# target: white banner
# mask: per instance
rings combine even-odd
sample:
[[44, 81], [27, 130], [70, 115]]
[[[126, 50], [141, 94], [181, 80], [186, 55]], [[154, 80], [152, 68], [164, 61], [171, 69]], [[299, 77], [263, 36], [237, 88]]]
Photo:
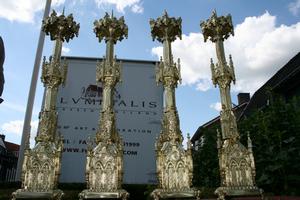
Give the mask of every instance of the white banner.
[[[155, 140], [160, 131], [163, 106], [163, 90], [161, 86], [158, 87], [155, 82], [155, 63], [150, 61], [122, 60], [122, 82], [117, 84], [114, 94], [116, 117], [116, 125], [119, 133], [123, 139], [124, 145], [124, 177], [123, 182], [127, 184], [141, 184], [156, 183], [155, 146]], [[94, 139], [98, 124], [102, 97], [102, 87], [95, 80], [96, 59], [92, 58], [88, 58], [66, 57], [69, 64], [67, 79], [65, 87], [60, 87], [57, 100], [58, 122], [58, 131], [64, 136], [64, 145], [62, 157], [62, 165], [61, 169], [60, 182], [85, 182], [86, 145], [88, 136]]]

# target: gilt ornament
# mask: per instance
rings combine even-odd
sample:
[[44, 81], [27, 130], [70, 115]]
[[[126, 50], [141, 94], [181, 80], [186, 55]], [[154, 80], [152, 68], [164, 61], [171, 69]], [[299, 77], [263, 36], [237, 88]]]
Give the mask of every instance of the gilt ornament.
[[96, 68], [96, 81], [102, 83], [103, 90], [102, 107], [99, 121], [95, 139], [96, 145], [95, 147], [89, 147], [87, 152], [86, 175], [87, 189], [82, 191], [79, 195], [79, 199], [105, 199], [109, 198], [126, 200], [129, 196], [128, 192], [121, 188], [123, 177], [123, 143], [116, 128], [116, 119], [113, 104], [113, 93], [115, 86], [121, 79], [121, 63], [118, 63], [114, 55], [114, 45], [118, 40], [120, 41], [128, 35], [128, 28], [123, 17], [118, 19], [112, 15], [110, 16], [106, 13], [104, 17], [94, 22], [94, 31], [100, 43], [103, 39], [106, 43], [106, 56], [100, 64], [98, 61]]
[[190, 139], [188, 136], [188, 141], [187, 150], [184, 149], [182, 144], [183, 138], [179, 125], [179, 118], [176, 106], [175, 97], [175, 89], [181, 80], [180, 69], [180, 59], [177, 63], [173, 61], [173, 57], [171, 47], [171, 42], [177, 38], [181, 38], [181, 18], [169, 17], [166, 11], [165, 11], [164, 15], [155, 20], [151, 18], [150, 22], [151, 32], [153, 39], [163, 43], [163, 57], [160, 62], [156, 67], [156, 78], [157, 84], [161, 83], [164, 88], [164, 94], [165, 104], [162, 122], [162, 129], [155, 145], [156, 151], [157, 179], [158, 177], [158, 188], [153, 191], [151, 195], [155, 200], [167, 198], [174, 198], [178, 199], [187, 197], [191, 198], [195, 197], [199, 200], [201, 191], [191, 188], [193, 175], [193, 165]]
[[42, 68], [42, 73], [41, 80], [44, 84], [45, 90], [45, 99], [43, 107], [40, 113], [39, 126], [38, 133], [35, 139], [36, 143], [34, 147], [30, 150], [29, 143], [29, 136], [26, 146], [21, 177], [22, 184], [21, 188], [12, 193], [12, 199], [24, 198], [31, 199], [36, 198], [61, 199], [63, 195], [63, 192], [57, 188], [58, 181], [60, 173], [62, 148], [63, 148], [62, 138], [57, 133], [57, 117], [56, 104], [58, 87], [65, 84], [67, 72], [67, 62], [61, 62], [62, 41], [67, 41], [67, 42], [75, 36], [78, 36], [79, 26], [73, 19], [72, 14], [65, 18], [64, 14], [58, 16], [54, 10], [52, 14], [43, 21], [42, 28], [45, 33], [50, 36], [50, 40], [55, 40], [55, 42], [53, 54], [48, 63], [44, 57]]
[[219, 85], [222, 109], [220, 115], [222, 136], [217, 130], [218, 138], [217, 144], [218, 148], [219, 165], [221, 181], [221, 186], [214, 192], [218, 196], [218, 200], [224, 200], [227, 195], [227, 197], [242, 196], [262, 196], [262, 190], [257, 187], [255, 183], [255, 165], [252, 147], [252, 142], [248, 134], [248, 149], [239, 141], [240, 136], [238, 131], [236, 119], [232, 109], [232, 103], [230, 93], [231, 82], [235, 83], [235, 75], [233, 63], [231, 55], [229, 57], [229, 64], [227, 63], [224, 50], [223, 41], [229, 37], [229, 36], [234, 34], [231, 16], [230, 15], [218, 17], [216, 11], [213, 11], [211, 18], [200, 24], [203, 34], [205, 43], [208, 39], [215, 43], [216, 43], [216, 52], [218, 61], [215, 65], [211, 58], [211, 63], [212, 81], [215, 86]]

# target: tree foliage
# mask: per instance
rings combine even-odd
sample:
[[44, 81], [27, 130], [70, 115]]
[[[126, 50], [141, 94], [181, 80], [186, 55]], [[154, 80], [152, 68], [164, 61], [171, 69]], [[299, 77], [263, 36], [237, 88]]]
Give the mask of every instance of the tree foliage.
[[293, 195], [300, 194], [299, 190], [300, 186], [300, 98], [296, 97], [286, 103], [282, 97], [277, 97], [270, 103], [272, 104], [258, 111], [239, 123], [239, 128], [243, 142], [246, 140], [246, 132], [249, 131], [254, 145], [253, 149], [255, 158], [257, 175], [256, 178], [257, 184], [267, 192], [271, 192], [275, 194], [286, 195]]
[[219, 124], [216, 124], [216, 125], [210, 128], [204, 128], [200, 131], [203, 133], [203, 138], [205, 138], [202, 145], [199, 146], [199, 150], [198, 151], [194, 151], [193, 155], [194, 165], [194, 173], [193, 184], [196, 186], [200, 187], [215, 188], [219, 186], [220, 181], [219, 174], [218, 157], [218, 153], [216, 143], [217, 138], [216, 135], [216, 129], [220, 129], [220, 128]]
[[[242, 143], [247, 145], [246, 140], [247, 131], [249, 131], [253, 144], [253, 148], [256, 166], [256, 182], [259, 187], [264, 189], [265, 192], [280, 195], [300, 195], [300, 106], [300, 98], [296, 97], [287, 102], [280, 97], [275, 97], [269, 106], [255, 112], [249, 117], [242, 120], [238, 123]], [[194, 160], [194, 185], [209, 188], [216, 188], [220, 186], [218, 160], [216, 144], [216, 130], [220, 124], [218, 124], [212, 127], [201, 130], [205, 139], [202, 147], [200, 147], [199, 151], [195, 151], [193, 156]]]

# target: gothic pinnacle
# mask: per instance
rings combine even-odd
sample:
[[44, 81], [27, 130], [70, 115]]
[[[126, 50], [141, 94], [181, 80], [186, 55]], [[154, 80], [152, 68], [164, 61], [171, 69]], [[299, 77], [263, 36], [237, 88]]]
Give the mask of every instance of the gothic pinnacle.
[[64, 14], [57, 16], [57, 14], [53, 9], [53, 11], [49, 17], [44, 20], [43, 21], [42, 30], [47, 34], [45, 35], [50, 35], [50, 39], [53, 40], [60, 39], [58, 40], [70, 42], [69, 41], [69, 40], [74, 38], [75, 36], [78, 37], [78, 33], [79, 31], [80, 25], [75, 22], [72, 14], [68, 15], [66, 18]]

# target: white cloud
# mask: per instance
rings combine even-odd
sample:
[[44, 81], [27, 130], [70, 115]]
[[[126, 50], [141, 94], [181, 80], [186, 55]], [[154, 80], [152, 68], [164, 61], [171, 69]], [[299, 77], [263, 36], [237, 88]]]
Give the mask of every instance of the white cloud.
[[[29, 0], [31, 1], [25, 0], [3, 0], [1, 1], [0, 2], [0, 18], [4, 18], [10, 21], [15, 21], [29, 23], [33, 23], [34, 21], [35, 14], [40, 11], [44, 9], [46, 1], [38, 0]], [[53, 0], [52, 2], [52, 6], [55, 7], [61, 5], [66, 1], [64, 0]]]
[[[214, 53], [213, 45], [209, 43], [204, 43], [202, 34], [198, 33], [191, 33], [188, 35], [182, 34], [182, 40], [177, 39], [172, 45], [173, 54], [175, 59], [179, 57], [181, 60], [181, 73], [182, 77], [183, 85], [188, 85], [195, 84], [197, 89], [203, 91], [207, 91], [211, 86], [211, 81], [209, 63], [209, 59]], [[152, 50], [152, 54], [156, 55], [161, 56], [163, 52], [163, 48], [161, 47], [154, 47]]]
[[136, 4], [134, 5], [133, 5], [131, 9], [133, 11], [131, 12], [138, 13], [143, 13], [144, 9], [142, 6]]
[[63, 55], [64, 54], [68, 54], [70, 52], [70, 48], [64, 47], [63, 45], [62, 50]]
[[0, 4], [0, 17], [8, 19], [10, 21], [29, 22], [33, 22], [35, 12], [39, 11], [43, 9], [43, 4], [45, 4], [41, 1], [32, 1], [16, 0], [13, 0], [9, 1], [1, 1]]
[[[21, 140], [23, 127], [23, 120], [13, 120], [15, 121], [10, 121], [5, 123], [1, 125], [2, 133], [6, 134], [4, 135], [13, 134]], [[31, 121], [30, 141], [30, 147], [32, 148], [34, 145], [35, 144], [34, 139], [37, 133], [38, 124], [38, 120], [33, 120], [35, 121]]]
[[[15, 121], [10, 121], [3, 124], [2, 124], [1, 128], [4, 133], [7, 134], [17, 134], [15, 135], [20, 136], [22, 135], [23, 125], [24, 121], [22, 120], [13, 120]], [[34, 136], [36, 135], [38, 124], [38, 120], [35, 120], [31, 122], [31, 135]]]
[[12, 133], [16, 134], [20, 136], [22, 134], [23, 122], [24, 121], [18, 120], [14, 120], [16, 121], [11, 121], [3, 124], [1, 127], [1, 129], [7, 133]]
[[[243, 92], [251, 92], [252, 94], [289, 60], [300, 51], [300, 23], [288, 26], [284, 25], [276, 26], [276, 18], [267, 12], [260, 16], [248, 17], [240, 24], [237, 24], [235, 28], [235, 36], [226, 40], [224, 45], [226, 54], [232, 54], [234, 64], [236, 73], [237, 82], [233, 89], [234, 91]], [[210, 66], [210, 58], [213, 57], [216, 63], [215, 44], [209, 41], [204, 43], [202, 33], [191, 33], [188, 35], [183, 34], [182, 40], [177, 39], [172, 45], [174, 58], [181, 57], [181, 68], [183, 85], [195, 85], [198, 90], [205, 91], [212, 88]], [[152, 53], [158, 56], [162, 55], [162, 46], [152, 48]]]
[[95, 2], [99, 8], [102, 8], [106, 6], [111, 4], [115, 6], [118, 12], [125, 13], [125, 9], [126, 7], [131, 8], [131, 11], [135, 13], [143, 13], [143, 6], [142, 8], [140, 0], [95, 0]]
[[161, 57], [163, 53], [163, 49], [160, 45], [159, 47], [153, 47], [151, 50], [152, 55]]
[[220, 112], [222, 108], [221, 103], [219, 102], [217, 102], [212, 104], [211, 103], [210, 108], [211, 108], [215, 110]]
[[204, 92], [210, 89], [211, 87], [211, 83], [209, 79], [201, 79], [197, 82], [196, 87], [196, 89]]
[[298, 16], [300, 9], [300, 0], [295, 0], [297, 1], [291, 2], [288, 6], [289, 10], [293, 15]]

